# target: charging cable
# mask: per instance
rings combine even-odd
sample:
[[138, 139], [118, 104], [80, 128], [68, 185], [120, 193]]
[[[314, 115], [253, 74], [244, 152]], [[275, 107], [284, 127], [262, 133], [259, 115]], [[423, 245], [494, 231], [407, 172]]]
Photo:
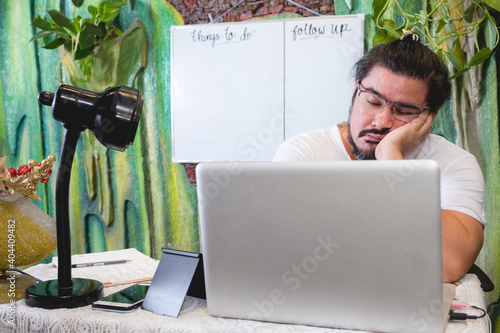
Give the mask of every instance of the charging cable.
[[[450, 310], [449, 319], [451, 321], [457, 321], [476, 320], [482, 318], [485, 316], [485, 313], [479, 316], [469, 315], [465, 313], [462, 313], [456, 312], [452, 310], [451, 312]], [[483, 309], [478, 308], [477, 309], [481, 310]]]
[[[476, 306], [471, 305], [467, 303], [455, 300], [452, 303], [452, 309], [449, 313], [449, 321], [460, 322], [464, 323], [468, 320], [476, 320], [481, 318], [486, 317], [486, 323], [488, 332], [491, 333], [492, 331], [492, 327], [490, 318], [487, 314], [485, 310]], [[480, 311], [483, 313], [480, 315], [470, 315], [466, 313], [457, 312], [453, 309], [467, 308], [469, 307]]]
[[[452, 321], [457, 321], [476, 320], [482, 318], [486, 316], [486, 311], [483, 309], [473, 305], [471, 305], [467, 303], [456, 300], [454, 300], [451, 305], [452, 309], [449, 314], [449, 320]], [[470, 315], [466, 313], [458, 312], [457, 312], [453, 309], [460, 309], [462, 308], [473, 308], [478, 310], [482, 312], [482, 314], [480, 315]]]

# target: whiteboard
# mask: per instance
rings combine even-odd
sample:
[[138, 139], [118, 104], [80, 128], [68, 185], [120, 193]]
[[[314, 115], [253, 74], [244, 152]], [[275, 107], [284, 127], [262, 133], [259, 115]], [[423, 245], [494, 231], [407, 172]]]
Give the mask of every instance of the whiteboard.
[[172, 162], [187, 163], [214, 161], [271, 161], [279, 145], [286, 139], [307, 131], [331, 126], [346, 119], [354, 87], [350, 72], [355, 62], [363, 53], [364, 15], [357, 15], [213, 24], [178, 26], [172, 27], [171, 70]]

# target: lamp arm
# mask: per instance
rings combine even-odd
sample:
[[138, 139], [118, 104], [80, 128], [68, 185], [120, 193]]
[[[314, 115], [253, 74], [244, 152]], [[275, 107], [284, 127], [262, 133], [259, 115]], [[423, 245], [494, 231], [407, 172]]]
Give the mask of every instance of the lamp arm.
[[56, 193], [55, 197], [56, 203], [56, 221], [57, 233], [58, 265], [58, 288], [61, 292], [65, 289], [72, 290], [73, 284], [71, 277], [71, 252], [70, 229], [69, 204], [71, 170], [77, 143], [79, 139], [81, 131], [73, 129], [66, 129], [62, 145], [56, 181]]

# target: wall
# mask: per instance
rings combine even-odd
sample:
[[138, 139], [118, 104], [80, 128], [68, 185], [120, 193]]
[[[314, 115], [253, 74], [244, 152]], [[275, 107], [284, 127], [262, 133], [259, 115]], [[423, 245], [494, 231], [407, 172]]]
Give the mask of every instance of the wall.
[[[117, 249], [132, 246], [151, 256], [159, 258], [162, 247], [199, 251], [196, 189], [190, 185], [183, 166], [170, 163], [169, 64], [169, 27], [174, 24], [183, 24], [183, 19], [170, 4], [162, 0], [147, 1], [133, 1], [121, 12], [119, 24], [123, 31], [136, 20], [140, 20], [145, 28], [147, 46], [145, 54], [145, 67], [141, 67], [131, 83], [142, 91], [146, 102], [134, 144], [123, 153], [104, 149], [98, 144], [85, 145], [87, 134], [82, 135], [76, 153], [71, 180], [72, 197], [70, 203], [71, 219], [72, 253], [78, 253]], [[29, 41], [34, 32], [31, 22], [36, 15], [43, 15], [45, 9], [58, 9], [71, 14], [74, 10], [70, 1], [47, 0], [19, 1], [11, 0], [0, 2], [0, 41], [1, 45], [0, 118], [0, 155], [8, 155], [8, 166], [18, 166], [33, 158], [38, 161], [50, 154], [59, 155], [63, 133], [63, 126], [51, 117], [50, 108], [40, 106], [36, 98], [39, 90], [55, 91], [61, 82], [57, 80], [61, 64], [57, 50], [44, 50], [37, 44]], [[45, 186], [40, 187], [38, 193], [44, 200], [36, 203], [50, 215], [55, 217], [55, 178]], [[87, 0], [84, 5], [92, 4], [96, 5], [100, 2]], [[116, 84], [128, 84], [127, 79]]]
[[214, 22], [233, 22], [279, 14], [288, 13], [297, 14], [304, 17], [315, 15], [311, 11], [325, 15], [334, 15], [334, 3], [330, 0], [317, 0], [309, 1], [299, 0], [291, 2], [280, 0], [272, 0], [250, 1], [234, 0], [230, 1], [224, 0], [202, 0], [198, 1], [184, 0], [174, 0], [170, 3], [180, 12], [186, 24], [197, 24]]

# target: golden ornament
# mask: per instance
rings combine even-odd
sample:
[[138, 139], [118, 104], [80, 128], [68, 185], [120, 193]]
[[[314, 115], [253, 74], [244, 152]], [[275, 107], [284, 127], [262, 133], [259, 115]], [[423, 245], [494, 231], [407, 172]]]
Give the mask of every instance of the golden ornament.
[[33, 160], [28, 161], [29, 172], [14, 177], [9, 173], [14, 170], [4, 171], [6, 157], [0, 159], [0, 185], [0, 212], [0, 223], [3, 229], [0, 233], [0, 250], [2, 254], [0, 258], [0, 303], [6, 303], [25, 298], [25, 289], [36, 282], [32, 278], [6, 270], [35, 263], [50, 255], [57, 248], [56, 221], [34, 204], [29, 198], [40, 199], [36, 194], [37, 187], [40, 182], [48, 179], [55, 157], [51, 155], [38, 164]]

